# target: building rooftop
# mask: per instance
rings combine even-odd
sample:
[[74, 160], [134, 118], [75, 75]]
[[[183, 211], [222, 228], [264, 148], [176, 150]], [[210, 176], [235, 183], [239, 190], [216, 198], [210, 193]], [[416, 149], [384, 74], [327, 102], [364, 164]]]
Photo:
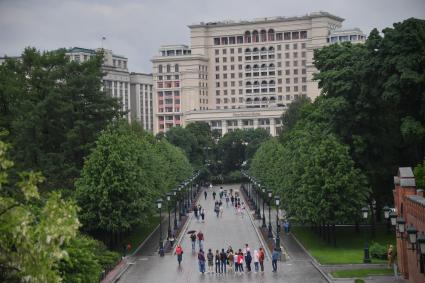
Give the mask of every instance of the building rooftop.
[[[77, 47], [72, 47], [67, 50], [68, 53], [84, 53], [95, 54], [99, 51], [104, 49], [102, 48], [92, 49]], [[111, 52], [114, 57], [125, 59], [129, 59], [128, 58], [122, 55], [115, 54], [110, 50], [107, 51]]]
[[353, 28], [349, 29], [336, 29], [331, 31], [331, 35], [351, 34], [355, 33], [358, 34], [362, 34], [363, 36], [363, 32], [358, 28]]
[[414, 202], [419, 204], [423, 206], [424, 208], [425, 206], [425, 198], [421, 196], [415, 195], [410, 195], [406, 197], [408, 198]]
[[258, 18], [250, 20], [242, 20], [238, 21], [228, 20], [212, 22], [202, 22], [193, 24], [188, 26], [189, 28], [204, 27], [220, 27], [225, 26], [246, 25], [256, 23], [284, 22], [294, 21], [301, 20], [306, 20], [314, 18], [327, 17], [343, 23], [344, 19], [324, 11], [315, 12], [302, 16], [287, 17], [281, 16]]

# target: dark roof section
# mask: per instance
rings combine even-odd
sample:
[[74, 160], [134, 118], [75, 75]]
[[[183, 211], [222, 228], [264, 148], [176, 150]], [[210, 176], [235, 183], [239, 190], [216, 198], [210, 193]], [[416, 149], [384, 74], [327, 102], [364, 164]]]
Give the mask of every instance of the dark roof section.
[[406, 197], [408, 198], [414, 202], [419, 204], [423, 206], [424, 208], [425, 206], [425, 198], [421, 196], [415, 195], [410, 195]]

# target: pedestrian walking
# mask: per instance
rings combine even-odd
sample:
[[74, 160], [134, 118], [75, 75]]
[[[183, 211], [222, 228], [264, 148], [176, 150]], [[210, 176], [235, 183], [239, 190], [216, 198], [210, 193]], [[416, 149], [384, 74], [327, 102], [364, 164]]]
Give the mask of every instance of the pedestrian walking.
[[246, 266], [247, 268], [247, 272], [251, 272], [251, 267], [252, 257], [250, 251], [247, 251], [247, 253], [245, 257]]
[[260, 268], [262, 273], [264, 273], [264, 263], [265, 255], [263, 250], [264, 249], [260, 247], [259, 252], [259, 262]]
[[197, 237], [195, 233], [192, 233], [190, 236], [192, 248], [192, 252], [195, 252], [195, 246]]
[[173, 247], [175, 239], [175, 233], [173, 230], [169, 238], [171, 248], [172, 247]]
[[201, 216], [201, 222], [204, 223], [205, 221], [205, 211], [206, 210], [202, 209]]
[[179, 244], [176, 248], [176, 251], [175, 252], [177, 256], [177, 259], [179, 267], [180, 267], [182, 260], [183, 250], [181, 246]]
[[233, 195], [231, 195], [231, 198], [230, 198], [232, 206], [233, 206], [234, 202], [234, 198], [235, 199]]
[[280, 257], [280, 252], [276, 249], [278, 248], [274, 248], [272, 255], [272, 264], [273, 272], [277, 272], [277, 261], [278, 261]]
[[198, 259], [199, 269], [201, 274], [204, 274], [205, 270], [205, 256], [203, 250], [201, 249], [198, 253]]
[[204, 195], [206, 201], [207, 198], [207, 191], [204, 191]]
[[216, 203], [214, 207], [214, 212], [216, 213], [217, 219], [219, 217], [219, 213], [220, 209], [218, 203]]
[[226, 273], [227, 256], [227, 255], [223, 248], [220, 254], [220, 263], [221, 265], [220, 264], [221, 273]]
[[228, 258], [229, 272], [234, 271], [234, 257], [233, 252], [234, 251], [230, 250], [228, 252]]
[[203, 250], [204, 236], [202, 232], [203, 231], [199, 231], [197, 235], [199, 247], [200, 250]]
[[211, 250], [210, 248], [207, 254], [208, 268], [208, 272], [206, 273], [211, 273], [212, 275], [213, 271], [214, 256]]
[[237, 258], [238, 264], [239, 274], [240, 274], [244, 271], [243, 267], [244, 259], [243, 254], [240, 248], [239, 250], [238, 256]]
[[214, 191], [212, 195], [213, 195], [213, 198], [215, 201], [216, 197], [216, 192]]
[[230, 196], [226, 195], [226, 200], [225, 198], [226, 202], [226, 207], [229, 207], [229, 197]]
[[254, 254], [253, 258], [254, 266], [255, 273], [258, 273], [259, 269], [259, 252], [256, 250], [254, 250]]
[[210, 183], [209, 188], [212, 189], [213, 187], [212, 183]]
[[215, 272], [216, 274], [221, 273], [220, 270], [220, 257], [219, 250], [216, 250], [215, 257]]
[[223, 206], [219, 206], [220, 217], [222, 218], [223, 217], [224, 207]]
[[194, 211], [193, 209], [195, 217], [198, 221], [198, 208], [195, 204]]

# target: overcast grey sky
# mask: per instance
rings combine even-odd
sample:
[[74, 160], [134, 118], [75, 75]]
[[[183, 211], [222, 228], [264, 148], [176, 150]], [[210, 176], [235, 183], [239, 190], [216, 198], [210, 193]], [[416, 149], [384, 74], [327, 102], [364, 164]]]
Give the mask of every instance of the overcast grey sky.
[[89, 48], [100, 48], [102, 35], [107, 38], [104, 47], [110, 49], [114, 52], [128, 57], [130, 71], [141, 72], [151, 72], [150, 60], [161, 44], [189, 44], [189, 30], [186, 25], [203, 21], [235, 20], [274, 16], [292, 16], [303, 15], [316, 11], [326, 11], [346, 19], [343, 27], [360, 27], [367, 35], [373, 27], [382, 29], [410, 17], [425, 19], [425, 0], [254, 0], [105, 0], [0, 0], [0, 55], [19, 55], [26, 46], [32, 46], [44, 50], [75, 46]]

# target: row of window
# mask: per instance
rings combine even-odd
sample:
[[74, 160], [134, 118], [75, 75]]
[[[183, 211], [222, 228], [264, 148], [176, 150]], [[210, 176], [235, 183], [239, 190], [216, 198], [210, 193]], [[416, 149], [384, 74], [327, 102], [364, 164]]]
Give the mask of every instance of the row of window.
[[[171, 73], [172, 71], [172, 66], [169, 64], [168, 63], [165, 67], [166, 74], [167, 73]], [[158, 65], [158, 73], [162, 73], [164, 72], [163, 65]], [[179, 65], [177, 64], [175, 64], [173, 70], [173, 72], [179, 72]]]
[[121, 60], [113, 59], [113, 66], [116, 67], [122, 68], [126, 69], [127, 67], [127, 61], [123, 60]]
[[161, 82], [157, 82], [157, 88], [165, 88], [180, 87], [180, 81], [164, 81], [166, 82], [159, 81]]
[[214, 45], [229, 45], [260, 42], [275, 41], [292, 40], [307, 39], [307, 31], [280, 32], [275, 33], [274, 29], [269, 29], [268, 31], [264, 30], [259, 31], [255, 30], [251, 32], [252, 31], [247, 31], [242, 35], [236, 36], [214, 37]]
[[[245, 49], [245, 53], [254, 52], [264, 51], [269, 50], [274, 51], [274, 49], [271, 45], [270, 47], [262, 47], [259, 49], [260, 48], [254, 47], [251, 51], [250, 47]], [[231, 54], [235, 54], [235, 48], [228, 48], [230, 49], [225, 48], [221, 48], [222, 54], [226, 56], [228, 49], [230, 53]], [[292, 45], [292, 49], [297, 50], [299, 45], [297, 44], [299, 43], [293, 43]], [[289, 44], [285, 44], [285, 50], [290, 50], [291, 45]], [[215, 56], [220, 55], [220, 49], [215, 49]], [[280, 44], [276, 45], [278, 51], [282, 50], [282, 46], [283, 45]], [[238, 54], [240, 54], [243, 52], [243, 48], [237, 48]], [[301, 49], [305, 49], [306, 47], [306, 43], [301, 43]]]
[[158, 75], [158, 80], [161, 81], [165, 79], [166, 80], [170, 80], [174, 79], [175, 80], [179, 80], [179, 75], [173, 75], [175, 76], [169, 75], [164, 76], [160, 75], [159, 77]]
[[158, 93], [158, 97], [160, 97], [160, 98], [165, 96], [166, 97], [172, 96], [174, 93], [174, 96], [178, 96], [180, 95], [180, 91], [176, 90], [177, 91], [159, 91]]

